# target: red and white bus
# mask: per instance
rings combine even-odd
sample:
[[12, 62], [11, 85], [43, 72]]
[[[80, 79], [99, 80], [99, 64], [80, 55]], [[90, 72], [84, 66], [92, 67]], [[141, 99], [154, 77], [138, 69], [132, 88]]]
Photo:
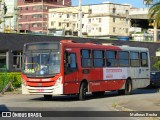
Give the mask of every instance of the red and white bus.
[[133, 89], [147, 87], [150, 83], [150, 59], [149, 52], [147, 48], [135, 47], [124, 46], [104, 45], [89, 43], [77, 43], [71, 40], [63, 40], [59, 42], [41, 42], [29, 43], [24, 45], [23, 56], [22, 81], [22, 94], [42, 94], [47, 99], [52, 98], [52, 95], [59, 95], [57, 94], [66, 95], [77, 94], [80, 100], [84, 100], [87, 92], [92, 92], [94, 96], [103, 95], [107, 91], [118, 91], [119, 94], [130, 94]]

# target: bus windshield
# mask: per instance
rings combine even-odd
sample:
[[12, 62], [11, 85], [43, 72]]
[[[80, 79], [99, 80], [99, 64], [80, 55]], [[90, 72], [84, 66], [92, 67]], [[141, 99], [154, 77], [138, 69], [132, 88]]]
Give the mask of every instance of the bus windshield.
[[60, 72], [60, 55], [59, 51], [45, 50], [36, 50], [32, 51], [29, 51], [24, 53], [24, 62], [23, 66], [22, 71], [24, 74], [33, 75], [39, 77], [37, 76], [41, 76], [54, 75]]

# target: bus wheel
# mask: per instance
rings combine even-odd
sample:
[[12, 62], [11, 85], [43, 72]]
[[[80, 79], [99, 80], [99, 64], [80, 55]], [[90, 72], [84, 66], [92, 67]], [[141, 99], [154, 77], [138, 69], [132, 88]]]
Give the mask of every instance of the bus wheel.
[[81, 84], [78, 96], [79, 100], [85, 100], [87, 89], [87, 83], [83, 82], [81, 83], [83, 84]]
[[127, 80], [125, 86], [125, 95], [127, 95], [131, 94], [132, 88], [132, 84], [131, 80]]
[[132, 83], [130, 79], [127, 79], [125, 85], [125, 89], [123, 90], [118, 90], [118, 94], [123, 95], [127, 95], [131, 94], [132, 88]]
[[52, 99], [52, 95], [44, 95], [44, 97], [47, 101], [48, 100]]
[[106, 91], [101, 91], [97, 92], [92, 92], [92, 95], [96, 97], [100, 97], [104, 96], [105, 92]]

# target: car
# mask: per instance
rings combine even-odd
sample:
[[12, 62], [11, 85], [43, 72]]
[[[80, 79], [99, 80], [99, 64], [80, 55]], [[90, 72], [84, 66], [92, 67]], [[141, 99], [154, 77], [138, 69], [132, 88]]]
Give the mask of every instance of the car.
[[160, 71], [151, 71], [150, 74], [150, 86], [160, 86]]

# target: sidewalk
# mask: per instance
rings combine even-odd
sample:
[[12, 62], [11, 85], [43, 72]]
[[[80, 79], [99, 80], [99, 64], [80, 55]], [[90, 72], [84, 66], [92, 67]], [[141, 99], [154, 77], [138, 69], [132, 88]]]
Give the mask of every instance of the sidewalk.
[[142, 98], [138, 97], [140, 98], [130, 100], [126, 103], [120, 103], [119, 105], [123, 106], [123, 107], [138, 111], [160, 111], [160, 93], [158, 93], [154, 94], [146, 95], [145, 98]]
[[[149, 111], [147, 112], [153, 112], [153, 114], [155, 110], [155, 112], [159, 112], [158, 115], [160, 115], [160, 93], [157, 93], [153, 94], [147, 94], [142, 97], [140, 94], [138, 98], [137, 96], [137, 99], [131, 99], [126, 102], [127, 101], [123, 102], [119, 102], [117, 106], [115, 108], [121, 111], [135, 111], [139, 112], [144, 111], [142, 112], [146, 111], [145, 112]], [[147, 117], [152, 120], [152, 119], [155, 120], [160, 120], [160, 117]], [[140, 118], [143, 119], [143, 117]], [[146, 116], [145, 118], [147, 118]]]

